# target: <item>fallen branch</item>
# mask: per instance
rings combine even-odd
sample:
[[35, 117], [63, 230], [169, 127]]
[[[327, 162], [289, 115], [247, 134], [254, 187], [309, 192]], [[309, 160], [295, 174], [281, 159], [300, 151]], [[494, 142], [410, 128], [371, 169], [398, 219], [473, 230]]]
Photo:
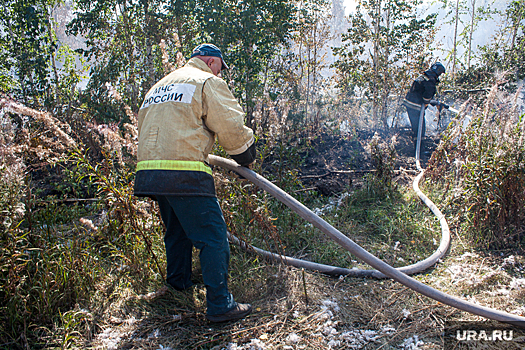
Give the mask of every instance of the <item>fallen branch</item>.
[[57, 203], [76, 202], [95, 201], [99, 201], [104, 199], [100, 198], [84, 198], [86, 199], [80, 198], [71, 198], [67, 199], [55, 199], [43, 201], [40, 201], [40, 203]]
[[[313, 174], [315, 175], [304, 175], [297, 178], [303, 179], [312, 178], [320, 178], [328, 176], [334, 174], [360, 174], [377, 172], [377, 170], [375, 169], [369, 169], [365, 170], [330, 170], [326, 173], [321, 175]], [[412, 173], [417, 174], [417, 170], [407, 169], [397, 169], [399, 170], [394, 170], [394, 173]]]

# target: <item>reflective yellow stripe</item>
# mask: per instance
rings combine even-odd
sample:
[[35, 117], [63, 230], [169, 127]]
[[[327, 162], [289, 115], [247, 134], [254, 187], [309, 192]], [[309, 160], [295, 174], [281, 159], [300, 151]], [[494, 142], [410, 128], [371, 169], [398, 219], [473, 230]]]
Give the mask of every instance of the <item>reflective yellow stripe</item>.
[[196, 171], [200, 171], [205, 172], [212, 175], [212, 171], [208, 166], [201, 162], [197, 161], [190, 161], [168, 160], [150, 160], [148, 161], [141, 161], [137, 163], [136, 170], [175, 170]]
[[415, 109], [421, 109], [421, 104], [418, 104], [410, 101], [406, 99], [404, 99], [404, 104]]

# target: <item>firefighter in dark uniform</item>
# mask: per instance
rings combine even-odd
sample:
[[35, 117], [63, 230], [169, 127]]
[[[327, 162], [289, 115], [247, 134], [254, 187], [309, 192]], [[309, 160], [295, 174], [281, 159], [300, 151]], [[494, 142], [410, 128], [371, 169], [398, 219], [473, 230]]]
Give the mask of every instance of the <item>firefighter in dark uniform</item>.
[[[445, 104], [432, 100], [436, 92], [436, 86], [439, 82], [439, 76], [445, 72], [445, 67], [440, 63], [438, 62], [433, 64], [430, 68], [414, 80], [409, 91], [406, 96], [403, 103], [407, 110], [413, 133], [414, 140], [417, 141], [419, 125], [419, 119], [422, 106], [426, 107], [430, 104], [435, 106], [440, 110], [447, 107]], [[421, 142], [422, 149], [424, 149], [425, 121], [423, 117], [423, 120]], [[428, 151], [424, 152], [428, 155]]]

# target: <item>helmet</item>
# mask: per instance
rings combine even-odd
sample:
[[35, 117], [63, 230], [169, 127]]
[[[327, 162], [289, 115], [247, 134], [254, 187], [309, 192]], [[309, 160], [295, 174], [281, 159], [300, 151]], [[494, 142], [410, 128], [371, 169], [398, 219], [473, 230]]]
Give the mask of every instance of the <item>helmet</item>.
[[225, 62], [221, 51], [218, 47], [212, 44], [206, 43], [205, 44], [201, 44], [194, 48], [194, 49], [190, 57], [191, 58], [195, 56], [212, 56], [220, 58], [222, 63], [222, 68], [220, 69], [227, 69], [229, 68]]
[[440, 62], [436, 62], [431, 66], [430, 70], [437, 74], [438, 76], [444, 73], [445, 73], [445, 68]]

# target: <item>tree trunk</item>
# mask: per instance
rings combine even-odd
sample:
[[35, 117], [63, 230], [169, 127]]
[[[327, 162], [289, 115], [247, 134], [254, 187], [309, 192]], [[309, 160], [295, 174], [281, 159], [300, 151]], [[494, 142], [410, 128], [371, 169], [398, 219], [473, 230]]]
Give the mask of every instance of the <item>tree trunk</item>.
[[468, 55], [467, 68], [469, 71], [471, 67], [472, 43], [472, 40], [474, 28], [475, 17], [475, 13], [476, 11], [475, 6], [476, 0], [472, 0], [472, 13], [470, 30], [469, 37]]
[[380, 81], [378, 80], [379, 74], [378, 70], [379, 68], [380, 31], [381, 11], [381, 0], [376, 3], [374, 23], [374, 46], [373, 59], [373, 73], [374, 75], [373, 80], [375, 83], [372, 90], [373, 106], [373, 118], [376, 122], [378, 118], [378, 108], [379, 110], [378, 101], [379, 98], [378, 93]]
[[[131, 88], [131, 99], [130, 103], [134, 112], [138, 112], [139, 108], [138, 99], [138, 93], [139, 89], [136, 82], [134, 68], [135, 70], [135, 64], [133, 52], [134, 51], [133, 44], [131, 41], [131, 31], [129, 21], [127, 14], [127, 1], [124, 1], [121, 6], [121, 11], [123, 19], [124, 29], [124, 34], [126, 42], [126, 47], [128, 55], [130, 76], [128, 78], [128, 82]], [[147, 1], [146, 3], [146, 10], [147, 8]]]
[[456, 78], [455, 80], [456, 70], [456, 65], [457, 45], [457, 33], [458, 29], [459, 13], [459, 0], [456, 0], [456, 9], [455, 28], [454, 32], [453, 51], [453, 63], [452, 74], [453, 84], [455, 84]]
[[54, 91], [55, 93], [55, 101], [56, 105], [60, 105], [59, 86], [59, 76], [57, 70], [55, 57], [56, 49], [54, 41], [54, 32], [51, 25], [52, 19], [52, 9], [48, 9], [48, 20], [47, 24], [48, 34], [53, 46], [50, 54], [53, 72], [54, 73], [55, 87]]

